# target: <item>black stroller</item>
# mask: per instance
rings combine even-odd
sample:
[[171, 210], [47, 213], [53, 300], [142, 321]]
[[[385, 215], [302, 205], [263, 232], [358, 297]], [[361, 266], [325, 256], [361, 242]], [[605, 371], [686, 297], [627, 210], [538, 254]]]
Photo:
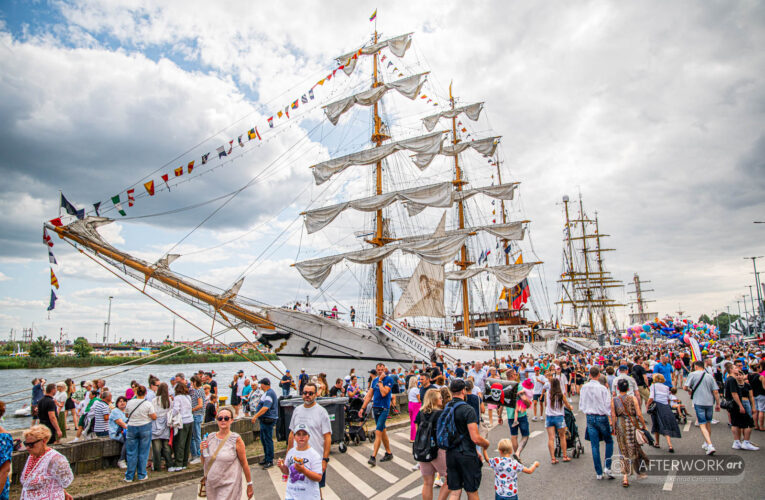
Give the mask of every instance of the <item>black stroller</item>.
[[[579, 435], [576, 419], [572, 411], [567, 408], [564, 408], [564, 419], [566, 426], [566, 450], [571, 450], [571, 456], [574, 458], [579, 458], [584, 452], [584, 448]], [[555, 434], [555, 449], [554, 453], [555, 457], [561, 457], [562, 453], [560, 440], [557, 431]]]
[[365, 432], [363, 427], [367, 417], [367, 411], [360, 418], [358, 413], [363, 404], [363, 398], [351, 398], [345, 408], [345, 425], [344, 442], [346, 446], [350, 444], [359, 445], [361, 441], [365, 441], [366, 437]]

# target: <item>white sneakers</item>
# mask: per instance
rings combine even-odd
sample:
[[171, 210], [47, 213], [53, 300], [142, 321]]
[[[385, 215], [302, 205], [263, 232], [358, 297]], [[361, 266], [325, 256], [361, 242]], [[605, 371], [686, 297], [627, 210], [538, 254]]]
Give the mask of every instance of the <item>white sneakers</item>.
[[711, 422], [711, 424], [718, 424], [719, 422], [718, 420], [714, 419], [712, 419]]
[[443, 485], [443, 480], [440, 478], [439, 478], [434, 481], [434, 486], [437, 487], [442, 487]]
[[711, 445], [705, 445], [704, 448], [706, 451], [706, 455], [713, 455], [716, 451], [716, 450], [713, 445], [709, 444]]
[[127, 469], [127, 465], [125, 460], [119, 460], [117, 463], [118, 467], [121, 469]]
[[742, 443], [738, 440], [734, 440], [733, 444], [732, 445], [732, 449], [742, 449]]
[[604, 475], [609, 479], [614, 479], [614, 475], [613, 477], [612, 472], [610, 469], [605, 469], [604, 471]]
[[180, 467], [170, 467], [166, 470], [169, 472], [175, 472], [180, 471], [184, 468]]
[[754, 445], [750, 442], [746, 440], [743, 440], [740, 445], [740, 449], [752, 451], [755, 451], [759, 450], [759, 447]]
[[189, 461], [189, 464], [197, 464], [201, 463], [201, 459], [199, 457], [195, 457]]
[[419, 470], [420, 466], [419, 461], [418, 463], [412, 466], [411, 469], [413, 471]]

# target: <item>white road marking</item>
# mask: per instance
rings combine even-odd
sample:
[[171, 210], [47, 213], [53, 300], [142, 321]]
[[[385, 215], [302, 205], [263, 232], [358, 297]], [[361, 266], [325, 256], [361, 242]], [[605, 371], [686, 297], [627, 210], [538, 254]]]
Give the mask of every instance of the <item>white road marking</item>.
[[375, 495], [376, 491], [337, 460], [331, 460], [329, 466], [334, 470], [365, 497], [371, 497]]
[[333, 490], [332, 491], [328, 485], [325, 485], [325, 487], [321, 489], [322, 497], [323, 499], [328, 500], [340, 500], [340, 498]]
[[[407, 499], [411, 499], [421, 495], [422, 491], [422, 487], [423, 486], [419, 485], [407, 492], [400, 494], [399, 497]], [[436, 496], [435, 493], [435, 487], [434, 490], [434, 496]]]
[[172, 498], [173, 493], [171, 492], [167, 493], [158, 493], [155, 498], [155, 500], [171, 500]]
[[280, 499], [284, 500], [286, 492], [286, 483], [282, 481], [282, 471], [277, 467], [275, 466], [268, 469], [267, 470], [268, 475]]
[[667, 476], [667, 477], [663, 486], [663, 491], [672, 491], [676, 474], [676, 472], [670, 472]]
[[692, 424], [692, 420], [689, 419], [686, 423], [683, 429], [683, 432], [688, 432]]
[[365, 457], [355, 450], [353, 448], [349, 447], [346, 452], [346, 455], [354, 459], [365, 468], [382, 478], [384, 480], [390, 483], [394, 483], [397, 479], [395, 475], [392, 474], [386, 470], [378, 466], [374, 467], [370, 467], [367, 462], [368, 457]]
[[390, 439], [390, 445], [399, 449], [406, 452], [410, 453], [412, 452], [412, 448], [411, 444], [408, 446], [396, 440]]
[[414, 481], [421, 477], [420, 471], [416, 471], [411, 473], [392, 485], [388, 488], [372, 498], [372, 500], [386, 500], [395, 496], [397, 492], [407, 487]]
[[544, 433], [544, 431], [537, 430], [530, 433], [530, 438], [532, 438], [536, 437], [536, 436]]

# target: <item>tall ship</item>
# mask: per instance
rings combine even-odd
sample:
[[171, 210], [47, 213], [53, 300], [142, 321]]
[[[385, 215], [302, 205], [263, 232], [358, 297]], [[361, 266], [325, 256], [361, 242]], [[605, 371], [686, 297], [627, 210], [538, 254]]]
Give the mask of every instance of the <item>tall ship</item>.
[[[311, 196], [314, 201], [301, 212], [300, 242], [331, 241], [330, 245], [313, 244], [292, 266], [327, 304], [341, 275], [355, 283], [358, 309], [340, 311], [316, 308], [317, 299], [276, 306], [240, 294], [244, 276], [223, 289], [172, 271], [171, 264], [182, 255], [167, 253], [152, 263], [116, 248], [100, 235], [97, 228], [114, 221], [109, 217], [69, 211], [74, 217], [45, 226], [138, 290], [156, 289], [205, 313], [215, 322], [275, 352], [288, 368], [318, 372], [328, 368], [348, 370], [380, 361], [397, 366], [444, 356], [448, 361], [471, 360], [555, 351], [557, 339], [554, 331], [526, 318], [530, 274], [540, 262], [525, 258], [521, 247], [531, 222], [515, 215], [510, 206], [520, 185], [502, 170], [501, 137], [484, 131], [490, 128], [481, 119], [484, 103], [457, 99], [449, 84], [448, 105], [440, 106], [422, 92], [430, 74], [404, 62], [412, 43], [412, 33], [386, 38], [375, 31], [366, 43], [338, 57], [331, 76], [346, 74], [351, 92], [322, 102], [323, 120], [343, 138], [368, 137], [366, 144], [337, 142], [332, 150], [344, 153], [314, 164], [305, 161], [318, 191]], [[487, 328], [494, 322], [500, 327], [500, 344], [488, 348]], [[123, 213], [118, 195], [113, 207]], [[194, 327], [213, 339], [208, 328]], [[428, 102], [427, 112], [415, 105]], [[253, 128], [249, 138], [261, 135]]]
[[612, 298], [612, 290], [623, 288], [624, 284], [613, 277], [606, 267], [604, 254], [615, 249], [603, 248], [603, 240], [610, 235], [601, 233], [598, 215], [590, 216], [585, 210], [581, 195], [577, 202], [572, 202], [568, 196], [562, 198], [564, 219], [563, 236], [562, 271], [559, 281], [559, 314], [562, 329], [575, 332], [581, 336], [597, 339], [602, 343], [606, 338], [614, 335], [620, 328], [614, 309], [625, 306]]

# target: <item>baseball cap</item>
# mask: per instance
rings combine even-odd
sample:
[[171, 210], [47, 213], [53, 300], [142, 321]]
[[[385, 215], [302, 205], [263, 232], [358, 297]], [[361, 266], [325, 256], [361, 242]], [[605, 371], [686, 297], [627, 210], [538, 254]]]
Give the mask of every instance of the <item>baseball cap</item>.
[[286, 373], [290, 373], [290, 370], [288, 369], [284, 372]]
[[260, 383], [263, 385], [270, 386], [270, 380], [268, 378], [264, 378], [260, 380]]
[[310, 435], [310, 432], [307, 425], [303, 423], [297, 425], [294, 431], [295, 434], [300, 431], [303, 431]]
[[618, 369], [620, 371], [626, 371], [628, 370], [628, 366], [626, 365], [620, 365]]
[[457, 378], [456, 378], [451, 381], [449, 386], [450, 392], [455, 393], [457, 393], [465, 389], [466, 385], [464, 380]]
[[243, 370], [239, 370], [237, 373], [243, 374], [245, 372]]

